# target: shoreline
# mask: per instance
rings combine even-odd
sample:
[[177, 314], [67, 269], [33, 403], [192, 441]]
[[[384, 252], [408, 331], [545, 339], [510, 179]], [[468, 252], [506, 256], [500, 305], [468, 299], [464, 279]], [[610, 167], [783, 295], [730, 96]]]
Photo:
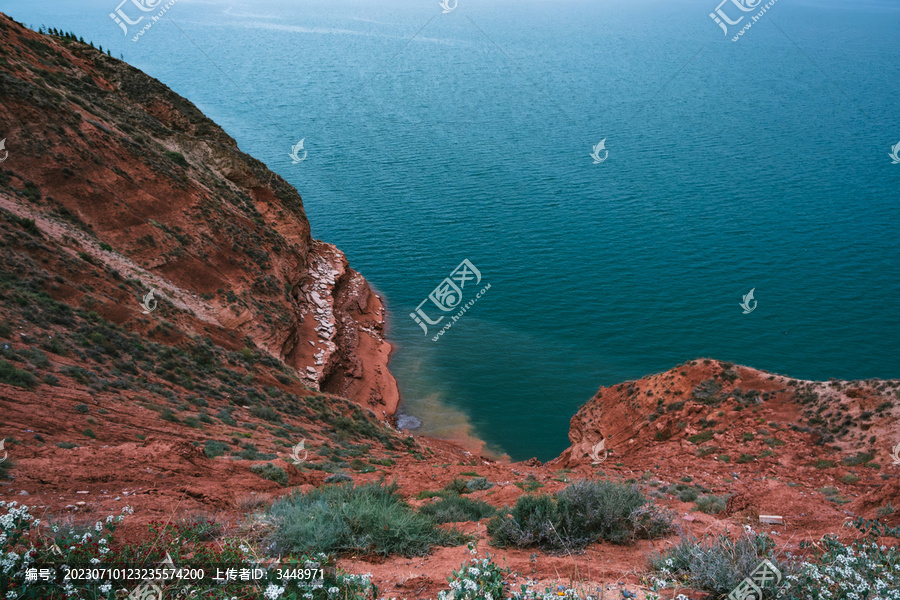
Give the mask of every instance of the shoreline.
[[[390, 411], [383, 409], [384, 417], [393, 428], [408, 435], [451, 444], [467, 453], [493, 461], [500, 462], [512, 462], [511, 457], [503, 451], [499, 453], [488, 449], [488, 442], [472, 434], [474, 428], [469, 421], [467, 414], [454, 407], [450, 407], [464, 417], [465, 421], [452, 429], [453, 433], [445, 436], [437, 436], [419, 432], [422, 426], [412, 429], [402, 429], [398, 427], [398, 414], [403, 406], [409, 406], [409, 401], [404, 401], [397, 378], [390, 369], [390, 362], [394, 355], [400, 348], [399, 343], [391, 340], [392, 321], [390, 317], [392, 313], [388, 307], [386, 295], [369, 283], [369, 287], [373, 296], [380, 307], [381, 321], [383, 329], [383, 338], [382, 343], [388, 347], [387, 357], [383, 367], [386, 373], [381, 376], [391, 382], [393, 388], [396, 392], [396, 401]], [[424, 424], [429, 417], [427, 414], [409, 414]]]

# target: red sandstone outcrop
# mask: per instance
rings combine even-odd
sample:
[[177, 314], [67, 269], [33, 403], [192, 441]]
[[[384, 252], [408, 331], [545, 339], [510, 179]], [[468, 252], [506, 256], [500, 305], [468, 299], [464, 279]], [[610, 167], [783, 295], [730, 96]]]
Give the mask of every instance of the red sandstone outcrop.
[[[172, 310], [164, 316], [185, 331], [204, 335], [209, 326], [233, 333], [298, 370], [309, 387], [346, 396], [375, 411], [380, 418], [396, 411], [398, 388], [387, 368], [390, 347], [384, 338], [384, 307], [361, 275], [350, 268], [343, 254], [332, 245], [313, 240], [299, 193], [259, 161], [241, 152], [233, 139], [189, 102], [155, 79], [82, 43], [33, 33], [0, 14], [0, 52], [5, 59], [0, 67], [0, 117], [9, 153], [0, 178], [0, 208], [21, 218], [34, 220], [43, 236], [65, 253], [88, 256], [98, 266], [137, 281]], [[139, 295], [126, 302], [100, 302], [96, 310], [115, 323], [134, 325], [143, 315]]]

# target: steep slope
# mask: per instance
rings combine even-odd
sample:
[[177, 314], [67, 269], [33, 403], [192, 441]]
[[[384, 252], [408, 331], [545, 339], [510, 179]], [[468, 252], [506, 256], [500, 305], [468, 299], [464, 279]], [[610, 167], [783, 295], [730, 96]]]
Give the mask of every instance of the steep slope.
[[[87, 303], [106, 320], [134, 329], [166, 319], [183, 332], [200, 334], [210, 328], [235, 334], [297, 370], [309, 388], [346, 396], [384, 416], [394, 413], [398, 399], [397, 386], [386, 368], [390, 349], [383, 336], [383, 308], [380, 300], [335, 247], [312, 239], [299, 193], [281, 178], [237, 148], [235, 141], [190, 103], [147, 75], [83, 43], [61, 37], [36, 34], [0, 15], [0, 117], [9, 154], [0, 174], [0, 207], [5, 214], [34, 221], [43, 238], [63, 257], [78, 257], [100, 269], [117, 272], [127, 285], [101, 285], [91, 291], [79, 290], [78, 274], [45, 273], [67, 279], [65, 292], [44, 291], [71, 304]], [[140, 301], [152, 288], [161, 308], [144, 319]]]

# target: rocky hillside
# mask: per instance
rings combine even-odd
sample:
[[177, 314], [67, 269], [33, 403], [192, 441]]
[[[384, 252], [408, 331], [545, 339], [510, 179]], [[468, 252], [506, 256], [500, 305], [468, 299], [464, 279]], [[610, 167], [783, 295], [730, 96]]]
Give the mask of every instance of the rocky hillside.
[[[559, 459], [569, 468], [592, 463], [592, 451], [603, 441], [604, 470], [610, 463], [624, 464], [633, 471], [647, 470], [659, 478], [675, 478], [687, 474], [716, 493], [733, 495], [730, 511], [753, 505], [757, 514], [783, 515], [796, 522], [822, 525], [823, 514], [836, 521], [851, 513], [873, 517], [876, 509], [900, 498], [892, 449], [900, 443], [900, 380], [839, 381], [819, 382], [799, 380], [721, 361], [704, 359], [691, 361], [666, 372], [602, 389], [572, 417], [569, 436], [572, 445]], [[825, 509], [810, 510], [809, 496], [823, 496], [821, 490], [827, 490]]]
[[[0, 211], [18, 235], [5, 238], [4, 273], [17, 273], [11, 285], [96, 314], [103, 321], [155, 339], [188, 335], [220, 339], [231, 349], [253, 348], [296, 371], [299, 385], [353, 399], [384, 417], [396, 411], [398, 388], [386, 368], [390, 347], [384, 340], [382, 302], [334, 246], [313, 239], [298, 192], [259, 161], [239, 151], [234, 140], [190, 103], [156, 80], [86, 44], [59, 36], [37, 34], [0, 15], [0, 116], [8, 154], [0, 172]], [[145, 316], [140, 300], [152, 290], [159, 307]], [[19, 323], [12, 313], [6, 322]]]

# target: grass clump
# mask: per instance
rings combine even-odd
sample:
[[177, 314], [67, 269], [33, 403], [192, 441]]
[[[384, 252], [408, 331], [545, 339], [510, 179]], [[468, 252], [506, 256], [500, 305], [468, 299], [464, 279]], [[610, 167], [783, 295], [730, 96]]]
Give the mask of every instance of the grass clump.
[[725, 511], [726, 507], [726, 498], [709, 494], [711, 495], [702, 495], [697, 498], [695, 505], [695, 510], [709, 514], [718, 514]]
[[224, 455], [228, 448], [227, 444], [223, 442], [212, 440], [206, 440], [204, 444], [204, 453], [209, 458], [215, 458]]
[[165, 156], [177, 164], [183, 167], [188, 167], [189, 165], [183, 154], [173, 151], [166, 151]]
[[706, 430], [699, 433], [688, 438], [689, 441], [695, 444], [701, 444], [712, 439], [714, 435], [714, 432], [710, 430]]
[[288, 482], [288, 475], [282, 468], [270, 463], [252, 465], [250, 471], [258, 475], [263, 478], [277, 483], [283, 486], [287, 486]]
[[428, 516], [438, 523], [473, 521], [478, 521], [485, 518], [494, 516], [496, 509], [486, 502], [471, 499], [456, 495], [449, 494], [439, 501], [426, 505], [419, 509], [419, 512]]
[[328, 476], [324, 479], [324, 483], [329, 484], [335, 484], [353, 482], [353, 477], [345, 473], [335, 473]]
[[526, 492], [532, 493], [545, 485], [541, 483], [531, 474], [526, 477], [525, 481], [521, 482], [515, 482], [514, 485], [519, 488]]
[[860, 466], [872, 461], [875, 457], [875, 453], [867, 453], [861, 452], [856, 455], [852, 457], [847, 458], [841, 461], [841, 464], [845, 466]]
[[30, 389], [37, 384], [37, 379], [30, 372], [18, 369], [8, 362], [0, 359], [0, 382], [10, 385], [26, 389]]
[[274, 553], [299, 552], [310, 549], [328, 554], [358, 553], [384, 555], [420, 556], [427, 554], [434, 545], [456, 545], [466, 541], [465, 536], [456, 530], [441, 530], [430, 517], [416, 512], [399, 495], [397, 482], [388, 485], [377, 483], [356, 486], [349, 484], [328, 486], [301, 493], [292, 493], [276, 501], [266, 512], [276, 525], [270, 540]]
[[466, 487], [469, 492], [476, 491], [486, 490], [491, 488], [495, 485], [490, 482], [484, 477], [476, 477], [466, 483]]
[[526, 495], [519, 498], [509, 514], [496, 515], [488, 524], [487, 530], [493, 544], [499, 547], [537, 547], [549, 551], [556, 551], [581, 549], [598, 540], [605, 540], [622, 545], [640, 537], [657, 537], [669, 531], [672, 526], [671, 515], [660, 511], [643, 496], [637, 487], [610, 482], [585, 480], [574, 483], [554, 495]]

